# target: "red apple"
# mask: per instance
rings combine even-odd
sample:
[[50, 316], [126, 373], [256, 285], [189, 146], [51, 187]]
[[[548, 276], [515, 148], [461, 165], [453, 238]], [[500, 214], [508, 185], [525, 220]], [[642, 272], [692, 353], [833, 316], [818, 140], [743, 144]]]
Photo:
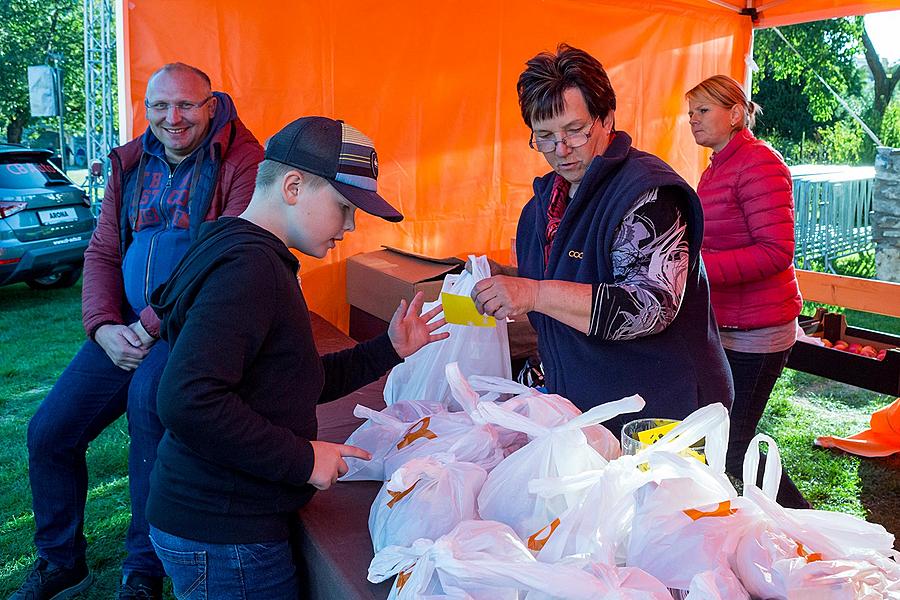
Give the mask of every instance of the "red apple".
[[827, 339], [824, 338], [821, 340], [825, 348], [832, 348], [833, 346], [832, 342]]
[[878, 361], [884, 360], [887, 350], [885, 349], [881, 349], [883, 350], [878, 351], [876, 357]]
[[856, 342], [849, 344], [847, 351], [848, 351], [855, 354], [859, 354], [862, 348], [862, 345]]
[[873, 347], [869, 345], [865, 345], [860, 349], [859, 354], [866, 357], [872, 358], [876, 358], [879, 352]]
[[846, 341], [842, 340], [839, 340], [834, 343], [833, 347], [838, 350], [846, 351], [848, 349], [849, 345]]

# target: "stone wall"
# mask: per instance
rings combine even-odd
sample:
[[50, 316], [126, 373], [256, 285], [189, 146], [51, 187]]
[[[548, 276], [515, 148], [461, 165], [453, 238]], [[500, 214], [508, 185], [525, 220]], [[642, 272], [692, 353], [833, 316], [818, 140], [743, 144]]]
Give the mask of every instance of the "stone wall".
[[873, 239], [875, 243], [876, 277], [881, 280], [900, 282], [900, 149], [881, 147], [877, 149], [875, 161], [875, 181], [873, 201]]

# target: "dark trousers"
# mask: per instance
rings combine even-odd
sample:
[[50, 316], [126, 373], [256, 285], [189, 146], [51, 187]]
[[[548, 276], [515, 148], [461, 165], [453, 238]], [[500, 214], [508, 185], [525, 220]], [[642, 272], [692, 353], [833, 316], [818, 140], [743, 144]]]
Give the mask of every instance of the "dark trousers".
[[156, 393], [169, 351], [167, 343], [160, 341], [155, 344], [136, 370], [126, 371], [114, 365], [100, 346], [89, 340], [82, 346], [31, 419], [28, 430], [29, 472], [36, 529], [34, 539], [39, 555], [54, 564], [70, 568], [86, 555], [86, 542], [83, 532], [85, 506], [88, 488], [88, 476], [85, 456], [88, 444], [127, 410], [131, 442], [129, 450], [129, 485], [132, 509], [132, 517], [126, 539], [127, 555], [122, 567], [125, 573], [135, 572], [151, 576], [164, 576], [164, 571], [151, 545], [145, 511], [149, 488], [149, 479], [163, 431], [156, 412]]
[[[786, 363], [791, 350], [771, 353], [745, 353], [724, 349], [730, 366], [734, 383], [735, 396], [730, 415], [730, 428], [729, 443], [726, 459], [726, 472], [742, 480], [744, 456], [751, 440], [756, 434], [756, 430], [774, 386]], [[790, 508], [809, 508], [809, 505], [785, 471], [783, 470], [777, 497], [777, 501], [783, 506]]]

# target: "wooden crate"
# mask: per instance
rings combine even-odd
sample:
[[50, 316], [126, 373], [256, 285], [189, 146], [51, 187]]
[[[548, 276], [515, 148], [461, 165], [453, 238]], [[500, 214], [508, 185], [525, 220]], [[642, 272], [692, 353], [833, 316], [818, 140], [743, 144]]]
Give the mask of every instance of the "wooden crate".
[[848, 342], [871, 346], [877, 350], [888, 349], [885, 358], [880, 360], [799, 340], [794, 346], [787, 363], [788, 367], [877, 392], [896, 396], [900, 394], [900, 336], [848, 326], [844, 314], [828, 313], [819, 308], [815, 317], [800, 317], [800, 325], [809, 336], [827, 339], [832, 342], [842, 339]]

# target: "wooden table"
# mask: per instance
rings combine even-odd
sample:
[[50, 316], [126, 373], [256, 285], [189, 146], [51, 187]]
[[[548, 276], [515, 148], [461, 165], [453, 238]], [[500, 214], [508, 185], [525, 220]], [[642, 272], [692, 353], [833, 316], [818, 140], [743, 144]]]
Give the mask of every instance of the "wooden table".
[[[339, 482], [328, 490], [317, 493], [309, 503], [300, 510], [300, 529], [296, 541], [304, 562], [300, 565], [301, 597], [326, 600], [385, 599], [388, 595], [393, 580], [377, 585], [368, 582], [366, 578], [369, 564], [374, 554], [368, 530], [368, 518], [370, 507], [381, 486], [380, 482]], [[319, 440], [342, 443], [363, 422], [352, 414], [355, 405], [360, 404], [379, 410], [384, 408], [383, 393], [385, 377], [343, 398], [317, 407]], [[312, 319], [314, 336], [320, 353], [324, 354], [353, 346], [355, 342], [332, 325], [314, 313]]]

